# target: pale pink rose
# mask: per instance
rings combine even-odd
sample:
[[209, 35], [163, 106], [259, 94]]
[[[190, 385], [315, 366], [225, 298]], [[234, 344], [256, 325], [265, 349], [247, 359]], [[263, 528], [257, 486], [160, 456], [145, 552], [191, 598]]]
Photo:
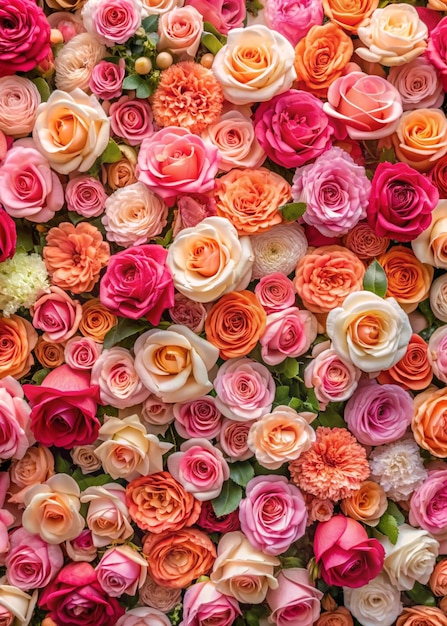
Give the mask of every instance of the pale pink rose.
[[395, 67], [391, 67], [387, 79], [399, 92], [401, 96], [404, 111], [409, 110], [423, 108], [436, 108], [441, 106], [444, 98], [444, 93], [441, 80], [434, 66], [423, 56], [415, 59], [409, 63]]
[[114, 134], [122, 138], [131, 146], [136, 146], [142, 143], [143, 140], [151, 137], [154, 133], [154, 127], [152, 111], [149, 101], [124, 95], [110, 106], [109, 112], [111, 129]]
[[92, 71], [89, 83], [89, 87], [93, 94], [103, 100], [110, 100], [121, 97], [122, 91], [122, 85], [125, 75], [125, 62], [123, 58], [120, 58], [118, 64], [103, 60], [96, 64]]
[[186, 592], [183, 601], [183, 619], [179, 626], [204, 626], [207, 624], [216, 624], [216, 626], [232, 626], [238, 616], [242, 614], [237, 600], [227, 595], [223, 594], [217, 590], [215, 584], [210, 581], [199, 582], [190, 586]]
[[133, 536], [134, 532], [130, 522], [129, 512], [126, 503], [125, 492], [125, 488], [116, 483], [110, 483], [103, 486], [88, 487], [81, 495], [81, 502], [89, 504], [86, 519], [87, 526], [91, 532], [94, 546], [101, 548], [108, 545], [112, 542], [121, 543]]
[[[8, 528], [12, 527], [15, 522], [15, 519], [11, 512], [4, 508], [0, 508], [0, 557], [3, 561], [3, 555], [9, 551], [9, 541]], [[10, 484], [10, 480], [8, 472], [0, 472], [0, 507], [4, 507], [5, 500]]]
[[267, 313], [274, 313], [291, 307], [295, 304], [296, 292], [292, 281], [281, 272], [276, 272], [262, 277], [256, 285], [254, 291], [260, 303]]
[[316, 521], [326, 521], [330, 519], [333, 515], [334, 508], [334, 504], [331, 500], [327, 499], [321, 499], [314, 496], [310, 494], [305, 494], [306, 505], [308, 513], [308, 525], [309, 525]]
[[174, 305], [167, 310], [174, 324], [181, 324], [187, 327], [199, 335], [203, 331], [207, 313], [207, 309], [204, 304], [191, 300], [187, 297], [177, 292], [175, 295]]
[[215, 397], [210, 396], [206, 396], [184, 403], [174, 403], [173, 410], [175, 421], [174, 425], [179, 435], [185, 439], [192, 438], [204, 438], [210, 440], [214, 438], [220, 433], [222, 422], [222, 415], [216, 405]]
[[64, 564], [64, 555], [59, 545], [51, 545], [44, 541], [37, 534], [30, 534], [25, 528], [19, 528], [10, 534], [10, 548], [6, 556], [5, 563], [7, 570], [6, 574], [9, 583], [24, 591], [45, 587], [57, 574]]
[[44, 331], [43, 336], [43, 340], [55, 343], [61, 343], [72, 337], [77, 332], [82, 316], [82, 307], [79, 300], [74, 300], [63, 290], [56, 286], [50, 286], [50, 293], [43, 293], [30, 308], [34, 328]]
[[226, 361], [219, 369], [214, 382], [214, 387], [217, 395], [215, 400], [216, 406], [225, 417], [238, 421], [251, 421], [261, 417], [271, 410], [275, 394], [275, 383], [272, 375], [266, 366], [250, 358], [234, 358]]
[[65, 363], [74, 369], [91, 370], [100, 355], [102, 351], [102, 344], [95, 342], [92, 338], [86, 337], [76, 336], [69, 339], [64, 346], [64, 353]]
[[69, 181], [65, 190], [65, 198], [68, 210], [73, 211], [84, 217], [89, 218], [98, 217], [103, 213], [107, 196], [104, 187], [99, 180], [91, 176], [77, 176]]
[[443, 325], [435, 330], [429, 339], [427, 356], [435, 376], [442, 382], [447, 383], [447, 325]]
[[134, 360], [128, 349], [116, 346], [102, 352], [93, 366], [91, 374], [91, 385], [99, 385], [101, 401], [105, 404], [109, 404], [117, 408], [124, 408], [129, 407], [144, 401], [148, 397], [149, 392], [142, 382], [135, 369]]
[[170, 588], [159, 585], [148, 575], [145, 582], [139, 590], [139, 599], [142, 604], [153, 608], [164, 613], [170, 612], [175, 606], [181, 602], [182, 588]]
[[67, 11], [57, 11], [47, 15], [47, 19], [52, 29], [56, 29], [60, 31], [63, 37], [65, 44], [76, 35], [86, 31], [85, 29], [79, 12], [75, 13], [71, 13]]
[[304, 354], [316, 338], [317, 334], [318, 323], [316, 317], [310, 312], [306, 310], [300, 310], [296, 307], [291, 307], [286, 309], [267, 315], [266, 329], [260, 339], [262, 360], [269, 365], [276, 365], [282, 362], [288, 357], [295, 358]]
[[[152, 393], [150, 393], [147, 399], [143, 403], [141, 407], [141, 418], [148, 428], [148, 432], [152, 432], [155, 434], [163, 434], [166, 432], [168, 425], [174, 421], [174, 415], [173, 410], [174, 404], [166, 403]], [[155, 432], [154, 428], [160, 428], [159, 433]]]
[[[433, 281], [430, 290], [430, 306], [436, 318], [437, 318], [447, 324], [447, 273], [444, 272]], [[413, 332], [419, 332], [418, 330]]]
[[[243, 26], [243, 22], [246, 14], [246, 8], [243, 0], [217, 0], [212, 3], [207, 0], [186, 0], [185, 4], [195, 7], [203, 17], [204, 20], [211, 23], [218, 31], [225, 35], [234, 28], [239, 28]], [[144, 0], [147, 2], [150, 0]]]
[[25, 137], [31, 133], [34, 125], [37, 114], [37, 108], [41, 101], [41, 97], [36, 86], [30, 79], [20, 76], [14, 75], [0, 77], [0, 130], [7, 135], [16, 138]]
[[171, 626], [171, 622], [167, 616], [155, 608], [145, 607], [138, 607], [127, 611], [117, 622], [115, 626]]
[[316, 621], [320, 614], [320, 603], [323, 597], [323, 593], [315, 587], [311, 581], [307, 570], [299, 568], [288, 568], [281, 571], [278, 576], [278, 584], [277, 588], [269, 589], [267, 596], [267, 602], [272, 612], [269, 621], [277, 626], [287, 626], [295, 620], [299, 621], [300, 626], [312, 626]]
[[129, 38], [133, 36], [138, 29], [141, 23], [142, 4], [140, 0], [88, 0], [81, 10], [81, 14], [85, 28], [89, 32], [95, 35], [100, 43], [110, 46], [117, 44], [124, 44]]
[[48, 160], [36, 148], [31, 139], [22, 139], [9, 150], [0, 166], [0, 202], [8, 214], [14, 218], [25, 218], [32, 222], [45, 222], [51, 220], [57, 211], [61, 209], [64, 203], [64, 195], [62, 185], [56, 174], [51, 169]]
[[20, 383], [11, 376], [6, 376], [0, 380], [0, 459], [4, 460], [9, 459], [22, 459], [30, 445], [34, 444], [34, 439], [29, 428], [29, 420], [31, 409], [28, 404], [24, 399], [24, 394]]
[[180, 55], [178, 60], [193, 60], [198, 50], [203, 29], [203, 18], [197, 9], [192, 6], [186, 6], [182, 7], [174, 7], [171, 11], [163, 13], [160, 17], [158, 29], [158, 33], [160, 38], [157, 47], [158, 51], [168, 50], [176, 55]]
[[145, 558], [136, 550], [127, 545], [112, 547], [105, 552], [96, 568], [98, 581], [104, 591], [111, 597], [119, 597], [125, 593], [131, 596], [135, 595], [138, 588], [142, 586], [146, 578], [148, 564]]
[[223, 419], [222, 426], [220, 432], [217, 437], [220, 447], [230, 462], [240, 461], [244, 461], [254, 456], [253, 452], [248, 446], [248, 435], [253, 421], [245, 422], [241, 422], [228, 419]]
[[167, 127], [158, 131], [148, 138], [143, 140], [138, 157], [138, 163], [136, 171], [138, 180], [144, 183], [154, 192], [163, 198], [168, 205], [172, 207], [178, 194], [187, 194], [204, 193], [214, 189], [219, 157], [217, 148], [205, 143], [200, 137], [191, 133], [186, 128], [174, 127]]
[[85, 528], [77, 537], [69, 541], [66, 541], [64, 545], [68, 557], [75, 562], [82, 562], [80, 561], [91, 562], [97, 558], [97, 549], [93, 542], [91, 530]]
[[322, 5], [318, 0], [283, 0], [279, 1], [275, 0], [267, 0], [264, 5], [265, 9], [264, 14], [264, 18], [268, 27], [277, 31], [286, 37], [294, 47], [305, 36], [312, 26], [322, 24], [324, 15]]
[[220, 494], [224, 480], [228, 480], [230, 473], [229, 467], [220, 450], [215, 447], [207, 440], [203, 438], [192, 438], [180, 445], [180, 452], [175, 452], [168, 457], [167, 466], [170, 473], [184, 488], [187, 492], [192, 493], [195, 498], [200, 501], [212, 500]]

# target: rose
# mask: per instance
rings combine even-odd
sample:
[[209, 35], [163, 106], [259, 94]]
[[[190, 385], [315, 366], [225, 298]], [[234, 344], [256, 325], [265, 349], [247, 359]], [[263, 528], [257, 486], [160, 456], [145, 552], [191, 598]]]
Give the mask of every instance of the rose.
[[22, 459], [30, 445], [35, 442], [29, 430], [29, 418], [31, 410], [24, 398], [23, 390], [20, 384], [11, 376], [6, 376], [0, 380], [0, 459], [4, 460], [13, 458], [18, 459]]
[[28, 373], [34, 361], [31, 353], [37, 342], [38, 337], [36, 332], [29, 321], [14, 314], [9, 317], [0, 317], [0, 343], [2, 346], [2, 350], [0, 354], [0, 377], [12, 376], [17, 380]]
[[135, 368], [145, 387], [165, 402], [180, 402], [196, 399], [212, 390], [212, 384], [209, 378], [209, 372], [216, 363], [218, 356], [218, 350], [209, 342], [197, 336], [189, 329], [184, 326], [173, 324], [166, 330], [153, 329], [139, 336], [134, 346], [135, 356]]
[[121, 97], [122, 91], [122, 85], [125, 75], [125, 60], [120, 58], [118, 64], [102, 60], [93, 67], [89, 82], [89, 88], [96, 97], [105, 100], [110, 100]]
[[106, 334], [118, 323], [116, 316], [112, 313], [102, 304], [98, 298], [92, 298], [83, 303], [82, 308], [82, 318], [79, 327], [81, 334], [92, 339], [98, 343], [102, 343]]
[[64, 195], [62, 186], [56, 174], [51, 171], [49, 161], [33, 147], [33, 142], [27, 138], [16, 143], [7, 153], [0, 166], [0, 201], [8, 214], [14, 218], [25, 218], [33, 222], [44, 222], [53, 218], [56, 212], [62, 208], [64, 201]]
[[446, 572], [447, 559], [444, 558], [437, 563], [430, 577], [429, 581], [429, 585], [431, 590], [435, 596], [446, 596], [447, 587]]
[[316, 621], [320, 614], [320, 602], [323, 597], [323, 593], [316, 588], [312, 583], [306, 569], [296, 568], [288, 568], [281, 571], [278, 577], [278, 587], [275, 589], [269, 589], [266, 600], [272, 612], [269, 621], [277, 626], [287, 626], [297, 620], [303, 626], [312, 626]]
[[393, 298], [382, 298], [371, 292], [360, 291], [350, 294], [343, 300], [343, 305], [329, 312], [326, 327], [326, 331], [332, 342], [333, 349], [343, 358], [348, 360], [365, 372], [376, 372], [382, 369], [388, 369], [397, 363], [404, 355], [411, 337], [412, 331], [407, 315]]
[[278, 585], [278, 580], [273, 574], [275, 566], [279, 565], [279, 561], [275, 556], [267, 555], [253, 547], [243, 533], [239, 531], [235, 531], [220, 536], [217, 555], [210, 578], [219, 592], [232, 597], [242, 603], [251, 604], [258, 604], [264, 601], [269, 588], [276, 589]]
[[50, 27], [42, 8], [30, 0], [12, 0], [3, 6], [0, 15], [0, 76], [11, 75], [17, 72], [28, 72], [45, 59], [50, 53]]
[[292, 281], [286, 276], [280, 272], [272, 272], [274, 273], [262, 277], [256, 284], [254, 292], [267, 314], [275, 312], [289, 308], [295, 304], [295, 290]]
[[372, 527], [377, 526], [381, 517], [385, 512], [388, 506], [388, 501], [384, 490], [377, 482], [367, 480], [361, 483], [360, 488], [352, 494], [342, 500], [340, 505], [343, 513], [353, 519]]
[[296, 307], [291, 307], [281, 311], [267, 315], [266, 326], [264, 334], [260, 338], [262, 360], [268, 365], [276, 365], [282, 362], [287, 358], [296, 358], [302, 355], [307, 351], [317, 335], [317, 329], [318, 323], [316, 317], [306, 310], [300, 310]]
[[84, 217], [89, 218], [97, 217], [103, 213], [107, 195], [103, 186], [97, 179], [90, 176], [83, 176], [81, 175], [71, 179], [68, 183], [65, 189], [65, 197], [68, 210], [73, 211]]
[[43, 336], [43, 340], [59, 343], [64, 342], [75, 334], [78, 328], [82, 315], [81, 303], [77, 300], [72, 300], [68, 294], [63, 290], [55, 286], [51, 286], [49, 292], [40, 296], [30, 308], [30, 312], [33, 317], [33, 326], [37, 329], [44, 331]]
[[441, 77], [444, 89], [447, 87], [447, 51], [445, 39], [445, 36], [447, 21], [444, 17], [436, 26], [435, 28], [431, 30], [426, 52], [427, 57], [437, 70]]
[[213, 623], [219, 626], [231, 626], [239, 615], [241, 615], [241, 610], [237, 601], [229, 596], [220, 593], [211, 581], [196, 583], [187, 589], [183, 601], [183, 619], [179, 626], [204, 626], [208, 623]]
[[320, 615], [319, 619], [315, 622], [315, 626], [354, 626], [354, 622], [350, 613], [344, 606], [342, 606], [335, 609], [326, 611]]
[[13, 585], [6, 584], [6, 580], [3, 576], [0, 580], [0, 618], [5, 626], [28, 626], [33, 616], [37, 597], [37, 590], [31, 596]]
[[414, 437], [419, 446], [429, 451], [434, 457], [447, 458], [447, 434], [444, 427], [447, 409], [447, 394], [446, 389], [438, 389], [432, 386], [426, 390], [416, 395], [414, 399], [414, 414], [411, 426]]
[[141, 556], [138, 551], [127, 545], [111, 547], [104, 554], [95, 569], [99, 583], [104, 592], [111, 597], [119, 597], [125, 593], [130, 596], [135, 595], [137, 589], [141, 587], [146, 578], [147, 572], [147, 560]]
[[405, 607], [396, 622], [396, 626], [445, 626], [446, 622], [445, 612], [439, 608], [421, 605], [410, 607]]
[[371, 184], [366, 176], [365, 168], [356, 164], [347, 152], [337, 147], [332, 147], [319, 156], [313, 164], [297, 168], [294, 174], [292, 192], [294, 201], [306, 203], [306, 210], [302, 218], [305, 223], [315, 227], [320, 233], [328, 237], [337, 237], [346, 233], [360, 220], [365, 218], [371, 188]]
[[436, 562], [439, 551], [439, 542], [425, 530], [414, 528], [407, 524], [401, 524], [399, 528], [397, 543], [393, 544], [383, 535], [380, 541], [385, 548], [386, 554], [383, 566], [384, 570], [388, 575], [393, 586], [399, 590], [407, 590], [412, 589], [416, 581], [423, 585], [427, 584]]
[[419, 335], [413, 334], [408, 345], [407, 351], [402, 359], [398, 363], [388, 370], [379, 374], [378, 379], [379, 383], [396, 383], [404, 389], [410, 389], [416, 391], [424, 389], [431, 383], [435, 369], [431, 363], [429, 348], [424, 340]]
[[230, 359], [220, 367], [214, 382], [214, 388], [216, 392], [215, 404], [224, 416], [235, 421], [251, 421], [259, 418], [271, 411], [275, 393], [275, 383], [272, 375], [264, 365], [250, 358], [241, 358], [239, 359]]
[[44, 368], [52, 369], [61, 365], [64, 363], [64, 346], [65, 345], [46, 341], [40, 336], [34, 350], [35, 357]]
[[443, 553], [447, 544], [447, 520], [445, 502], [446, 504], [447, 484], [447, 467], [441, 466], [438, 468], [429, 469], [428, 475], [424, 482], [414, 492], [410, 501], [410, 508], [409, 521], [412, 526], [418, 526], [429, 532], [440, 544], [440, 552]]
[[403, 437], [413, 417], [413, 398], [400, 387], [394, 384], [387, 384], [379, 385], [375, 379], [361, 381], [351, 397], [345, 405], [344, 418], [350, 430], [361, 444], [374, 446], [381, 445], [395, 441]]
[[445, 229], [447, 221], [447, 200], [440, 200], [438, 204], [431, 214], [431, 222], [424, 231], [420, 233], [418, 237], [412, 241], [412, 246], [415, 256], [423, 263], [439, 268], [447, 269], [447, 259]]
[[184, 325], [197, 334], [201, 333], [204, 328], [205, 320], [207, 312], [207, 308], [202, 303], [196, 302], [177, 292], [174, 298], [174, 305], [168, 309], [169, 316], [174, 324]]
[[174, 7], [172, 10], [161, 15], [159, 20], [158, 31], [160, 38], [157, 45], [158, 51], [168, 50], [176, 55], [179, 55], [180, 60], [193, 60], [196, 54], [200, 44], [200, 40], [203, 30], [203, 23], [204, 19], [201, 13], [193, 5], [189, 5], [182, 7]]
[[447, 382], [447, 364], [446, 359], [447, 335], [446, 337], [447, 326], [443, 325], [435, 330], [433, 334], [430, 337], [428, 345], [428, 361], [433, 371], [433, 374], [440, 380], [445, 383]]
[[129, 512], [126, 503], [125, 488], [116, 483], [110, 483], [103, 486], [95, 486], [89, 487], [83, 491], [80, 499], [82, 503], [88, 503], [88, 509], [86, 517], [86, 523], [92, 534], [93, 545], [100, 548], [108, 545], [112, 542], [121, 543], [130, 538], [134, 532], [130, 522]]
[[444, 273], [433, 281], [430, 291], [430, 306], [435, 317], [444, 322], [447, 322], [447, 273]]
[[149, 138], [154, 134], [154, 130], [152, 110], [147, 100], [135, 98], [130, 98], [127, 94], [111, 105], [109, 111], [111, 129], [115, 135], [124, 139], [130, 146], [137, 146], [145, 139]]
[[37, 108], [41, 101], [41, 97], [35, 84], [27, 78], [19, 76], [3, 76], [0, 80], [0, 130], [6, 134], [15, 138], [25, 137], [31, 133], [34, 125], [37, 113]]
[[11, 484], [10, 493], [9, 501], [13, 503], [23, 503], [23, 496], [29, 486], [39, 483], [43, 483], [54, 474], [54, 459], [52, 453], [45, 447], [39, 445], [28, 449], [22, 459], [12, 461], [10, 469]]
[[442, 110], [434, 108], [423, 108], [403, 113], [392, 137], [392, 141], [397, 158], [420, 172], [427, 172], [447, 151], [447, 119]]
[[155, 434], [165, 434], [168, 425], [174, 420], [173, 408], [175, 405], [164, 403], [151, 393], [141, 407], [141, 419], [150, 426], [150, 430]]
[[296, 73], [293, 66], [294, 58], [294, 51], [292, 45], [283, 35], [262, 25], [256, 25], [243, 28], [234, 28], [229, 32], [226, 44], [218, 52], [215, 57], [212, 69], [222, 88], [226, 99], [230, 102], [240, 105], [271, 100], [275, 95], [287, 91], [296, 77]]
[[117, 44], [124, 44], [131, 37], [135, 34], [141, 23], [142, 4], [140, 0], [88, 0], [83, 7], [81, 13], [85, 29], [96, 37], [100, 43], [104, 44], [111, 47]]
[[31, 415], [31, 428], [38, 442], [47, 446], [56, 445], [68, 449], [74, 446], [92, 443], [96, 439], [100, 425], [96, 416], [98, 387], [91, 386], [90, 375], [86, 372], [74, 370], [67, 365], [62, 365], [50, 372], [40, 386], [25, 384], [23, 388], [32, 408]]
[[82, 2], [82, 0], [48, 0], [47, 5], [56, 11], [47, 16], [48, 21], [52, 29], [56, 29], [60, 31], [63, 37], [64, 42], [68, 42], [76, 35], [85, 32], [80, 14], [78, 13], [70, 13], [64, 10], [59, 10], [64, 8], [76, 10]]
[[306, 532], [307, 512], [305, 502], [301, 492], [296, 486], [289, 483], [286, 477], [280, 476], [256, 476], [247, 483], [246, 490], [246, 497], [239, 503], [239, 514], [242, 531], [253, 546], [264, 553], [277, 556], [288, 550], [292, 543], [301, 538]]
[[392, 585], [386, 573], [382, 572], [379, 575], [363, 587], [354, 589], [346, 587], [343, 590], [345, 605], [359, 622], [364, 626], [381, 626], [392, 624], [400, 614], [403, 608], [400, 596], [400, 592]]
[[0, 263], [14, 256], [16, 249], [17, 235], [15, 223], [11, 217], [6, 212], [3, 207], [0, 207]]
[[130, 184], [137, 182], [135, 172], [137, 160], [137, 156], [133, 148], [125, 144], [123, 144], [118, 146], [122, 155], [120, 159], [114, 163], [108, 164], [104, 164], [102, 167], [102, 177], [103, 183], [107, 183], [112, 190], [123, 187]]
[[198, 527], [210, 533], [212, 532], [225, 533], [234, 531], [240, 529], [239, 510], [237, 509], [230, 513], [219, 517], [215, 514], [211, 501], [204, 501], [202, 504], [200, 515], [196, 523]]
[[323, 0], [323, 7], [325, 16], [332, 22], [337, 24], [350, 34], [356, 34], [358, 27], [366, 24], [374, 10], [378, 7], [378, 0], [358, 0], [353, 4], [348, 0]]
[[70, 92], [78, 88], [90, 94], [89, 84], [93, 70], [96, 64], [102, 60], [107, 54], [106, 48], [90, 33], [83, 32], [75, 36], [59, 50], [54, 63], [56, 88], [64, 92]]
[[281, 2], [276, 2], [269, 0], [265, 3], [264, 19], [268, 27], [284, 35], [294, 47], [303, 38], [312, 26], [321, 24], [323, 20], [323, 14], [321, 5], [318, 1], [305, 2], [301, 0], [284, 0]]
[[369, 261], [378, 256], [386, 251], [390, 243], [389, 239], [385, 237], [379, 237], [369, 226], [366, 221], [361, 221], [354, 226], [342, 239], [343, 244], [354, 253], [362, 260]]
[[246, 8], [244, 3], [240, 0], [233, 0], [227, 1], [219, 0], [215, 3], [211, 4], [205, 0], [186, 0], [186, 6], [192, 6], [200, 13], [204, 21], [210, 22], [221, 34], [226, 35], [234, 28], [241, 28], [246, 14]]
[[116, 626], [170, 626], [171, 622], [167, 616], [159, 610], [145, 606], [146, 607], [139, 607], [129, 610], [117, 621]]
[[430, 170], [429, 175], [430, 178], [437, 188], [440, 194], [440, 198], [445, 199], [447, 198], [447, 156], [445, 155], [437, 160], [432, 169]]
[[137, 178], [163, 199], [168, 206], [172, 206], [178, 194], [203, 193], [210, 191], [214, 188], [215, 182], [214, 178], [218, 168], [218, 152], [216, 148], [207, 144], [198, 136], [191, 133], [185, 128], [173, 127], [169, 126], [156, 132], [150, 137], [142, 141], [138, 157]]
[[401, 96], [395, 87], [384, 78], [373, 75], [368, 75], [362, 72], [355, 71], [336, 79], [329, 87], [327, 97], [328, 101], [323, 105], [323, 111], [329, 116], [341, 121], [345, 127], [350, 138], [357, 140], [367, 140], [380, 139], [388, 136], [397, 129], [402, 112]]
[[364, 527], [358, 522], [342, 515], [336, 515], [326, 522], [320, 522], [317, 526], [314, 539], [314, 551], [317, 564], [322, 578], [327, 584], [355, 588], [362, 587], [379, 574], [384, 562], [385, 550], [377, 539], [369, 539]]
[[243, 461], [252, 457], [254, 453], [248, 446], [248, 434], [253, 421], [245, 422], [241, 422], [228, 419], [223, 420], [221, 430], [217, 437], [220, 447], [229, 458], [230, 462], [239, 461]]
[[94, 569], [89, 563], [81, 562], [79, 563], [70, 563], [61, 570], [56, 578], [43, 592], [39, 600], [39, 607], [49, 612], [50, 617], [57, 623], [71, 624], [75, 626], [109, 626], [116, 623], [118, 619], [126, 610], [120, 606], [117, 600], [106, 596], [99, 583]]
[[101, 468], [101, 462], [95, 454], [96, 444], [88, 444], [90, 445], [76, 446], [70, 451], [70, 455], [74, 463], [79, 466], [83, 474], [93, 473]]
[[215, 398], [211, 396], [205, 396], [188, 402], [174, 404], [173, 411], [175, 419], [175, 428], [178, 434], [185, 439], [197, 437], [201, 437], [210, 440], [216, 437], [220, 432], [222, 421], [222, 415], [216, 404]]
[[58, 544], [76, 537], [84, 529], [84, 519], [80, 514], [80, 489], [75, 480], [66, 474], [60, 473], [51, 477], [43, 484], [37, 484], [29, 488], [24, 496], [25, 509], [22, 518], [22, 525], [30, 534], [37, 534], [45, 541], [50, 544]]
[[102, 351], [102, 344], [96, 342], [92, 339], [87, 337], [75, 336], [67, 341], [64, 347], [64, 356], [66, 364], [75, 369], [87, 370], [91, 370]]
[[92, 541], [92, 534], [90, 530], [84, 529], [77, 537], [70, 541], [65, 541], [65, 549], [69, 558], [73, 561], [77, 562], [82, 561], [91, 562], [97, 558], [97, 550]]
[[393, 246], [389, 251], [382, 255], [377, 260], [385, 272], [387, 280], [387, 290], [386, 295], [395, 298], [402, 308], [408, 313], [415, 311], [419, 303], [428, 297], [434, 272], [433, 268], [429, 265], [424, 265], [419, 261], [411, 250], [403, 246]]
[[184, 228], [196, 226], [205, 218], [217, 215], [214, 198], [211, 193], [204, 194], [200, 193], [196, 193], [188, 196], [180, 196], [177, 200], [177, 213], [174, 218], [173, 233], [174, 237]]
[[91, 374], [91, 384], [99, 386], [99, 392], [102, 404], [109, 404], [120, 409], [136, 405], [142, 402], [149, 396], [149, 392], [144, 386], [135, 370], [134, 360], [129, 350], [117, 346], [104, 350], [93, 366]]
[[[421, 108], [434, 108], [439, 107], [442, 103], [444, 95], [441, 81], [434, 66], [424, 56], [415, 59], [409, 63], [396, 67], [391, 67], [388, 75], [387, 80], [393, 84], [399, 92], [402, 98], [403, 110], [409, 110]], [[433, 39], [432, 33], [429, 40], [428, 48], [430, 47], [430, 43]], [[428, 49], [427, 51], [427, 57], [429, 57]]]
[[139, 590], [139, 598], [142, 604], [155, 609], [164, 613], [167, 613], [174, 609], [175, 606], [180, 603], [182, 595], [182, 590], [180, 589], [169, 588], [161, 586], [156, 583], [147, 575], [146, 581]]

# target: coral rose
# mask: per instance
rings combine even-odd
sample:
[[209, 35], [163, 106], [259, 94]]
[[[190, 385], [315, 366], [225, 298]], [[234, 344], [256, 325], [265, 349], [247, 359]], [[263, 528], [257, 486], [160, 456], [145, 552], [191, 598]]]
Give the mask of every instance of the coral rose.
[[447, 151], [447, 118], [442, 110], [434, 108], [426, 108], [403, 112], [392, 139], [397, 158], [417, 170], [424, 173], [430, 170], [434, 165]]
[[412, 241], [412, 248], [416, 256], [422, 263], [431, 265], [437, 268], [447, 269], [447, 238], [446, 234], [447, 216], [447, 200], [440, 200], [437, 206], [432, 213], [432, 219], [429, 225], [417, 238]]
[[444, 611], [438, 608], [422, 605], [417, 605], [410, 607], [405, 607], [396, 622], [396, 626], [447, 626], [447, 617]]
[[435, 596], [443, 596], [447, 595], [447, 559], [445, 558], [437, 563], [430, 577], [429, 581], [429, 585], [431, 590]]
[[377, 380], [382, 384], [387, 383], [396, 383], [404, 389], [410, 389], [413, 391], [420, 391], [426, 388], [431, 383], [433, 376], [430, 354], [427, 344], [422, 337], [414, 333], [410, 339], [405, 355], [391, 368], [380, 373]]
[[422, 448], [429, 451], [433, 456], [441, 458], [447, 458], [447, 433], [445, 428], [445, 424], [447, 417], [447, 389], [430, 388], [416, 395], [414, 399], [414, 416], [411, 426], [415, 440]]
[[64, 355], [65, 345], [46, 341], [40, 336], [39, 339], [34, 350], [35, 357], [44, 368], [52, 369], [61, 365], [64, 363], [65, 356]]
[[28, 373], [34, 362], [33, 357], [31, 353], [36, 345], [38, 338], [37, 333], [29, 321], [16, 315], [12, 315], [9, 317], [0, 317], [0, 344], [2, 348], [0, 356], [0, 378], [11, 376], [18, 379]]
[[369, 526], [377, 526], [388, 505], [388, 501], [384, 490], [379, 484], [373, 481], [363, 481], [358, 490], [346, 498], [342, 500], [340, 505], [343, 513], [353, 519], [363, 523]]
[[356, 34], [359, 27], [365, 25], [372, 14], [379, 4], [379, 0], [355, 0], [355, 2], [348, 0], [323, 0], [323, 8], [325, 16], [334, 23], [339, 25], [344, 30], [352, 34]]
[[342, 239], [344, 245], [358, 256], [361, 260], [370, 261], [381, 254], [385, 253], [390, 243], [390, 239], [386, 237], [379, 237], [374, 231], [366, 222], [362, 221], [356, 224]]

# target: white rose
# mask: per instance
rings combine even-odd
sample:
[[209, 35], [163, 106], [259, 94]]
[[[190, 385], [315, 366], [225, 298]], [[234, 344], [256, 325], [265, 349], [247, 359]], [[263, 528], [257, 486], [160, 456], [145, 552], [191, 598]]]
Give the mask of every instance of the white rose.
[[254, 259], [250, 238], [246, 236], [239, 238], [236, 230], [228, 219], [218, 216], [206, 218], [194, 227], [183, 229], [175, 238], [169, 249], [166, 263], [172, 273], [175, 287], [178, 291], [190, 299], [199, 302], [205, 303], [214, 301], [223, 295], [232, 291], [245, 289], [251, 280], [251, 270]]
[[11, 614], [11, 621], [8, 620], [9, 616], [5, 616], [3, 611], [1, 617], [5, 620], [5, 624], [10, 624], [13, 626], [27, 626], [30, 622], [32, 618], [38, 595], [37, 590], [31, 595], [14, 586], [7, 584], [6, 577], [0, 578], [0, 606]]
[[332, 348], [342, 357], [351, 362], [365, 372], [377, 372], [390, 369], [394, 365], [404, 356], [412, 334], [411, 326], [407, 315], [397, 303], [395, 299], [390, 297], [384, 299], [369, 291], [360, 291], [349, 294], [343, 302], [342, 306], [336, 308], [329, 312], [327, 320], [326, 331], [332, 342]]
[[386, 573], [382, 572], [367, 584], [359, 588], [343, 588], [345, 606], [360, 623], [364, 626], [391, 626], [400, 614], [403, 608], [400, 591], [391, 583]]

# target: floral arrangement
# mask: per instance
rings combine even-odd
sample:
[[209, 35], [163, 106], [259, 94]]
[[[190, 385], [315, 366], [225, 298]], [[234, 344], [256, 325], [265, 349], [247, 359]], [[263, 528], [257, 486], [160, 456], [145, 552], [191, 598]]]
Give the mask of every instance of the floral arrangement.
[[447, 100], [447, 5], [445, 0], [428, 0], [428, 5], [374, 0], [69, 0], [7, 0], [0, 7], [0, 626], [447, 626]]

